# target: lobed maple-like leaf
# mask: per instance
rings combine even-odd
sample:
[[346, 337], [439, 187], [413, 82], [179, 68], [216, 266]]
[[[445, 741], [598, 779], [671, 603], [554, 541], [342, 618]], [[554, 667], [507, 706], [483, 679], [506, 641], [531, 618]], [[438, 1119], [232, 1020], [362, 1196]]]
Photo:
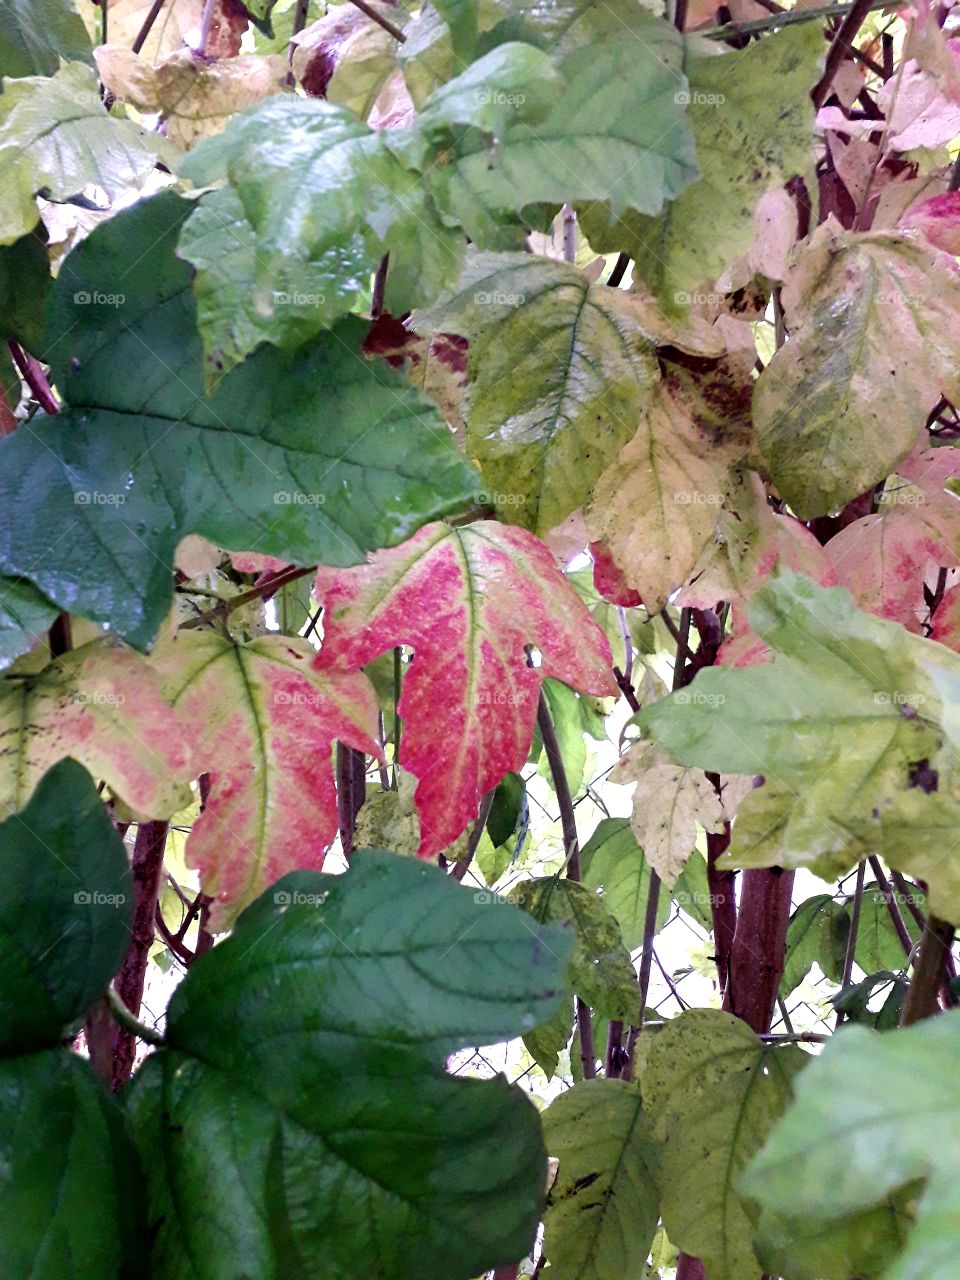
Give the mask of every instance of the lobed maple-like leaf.
[[[405, 678], [399, 708], [404, 724], [398, 761], [419, 779], [416, 796], [421, 826], [420, 857], [428, 857], [451, 844], [476, 815], [481, 797], [509, 771], [520, 771], [529, 753], [541, 684], [550, 675], [597, 697], [616, 693], [608, 641], [541, 541], [527, 531], [485, 520], [458, 529], [432, 522], [398, 548], [375, 552], [367, 565], [346, 571], [320, 571], [316, 597], [324, 602], [324, 642], [317, 662], [320, 670], [355, 670], [396, 645], [412, 645], [415, 659]], [[542, 654], [540, 666], [528, 666], [525, 645], [536, 645]]]
[[189, 801], [190, 764], [187, 746], [174, 714], [162, 698], [158, 680], [146, 660], [115, 641], [95, 641], [60, 656], [39, 674], [7, 674], [0, 683], [0, 814], [18, 811], [26, 804], [42, 776], [59, 761], [72, 757], [84, 764], [95, 777], [103, 779], [138, 819], [165, 818]]
[[204, 890], [217, 899], [217, 920], [222, 925], [288, 870], [319, 869], [337, 830], [337, 804], [331, 753], [335, 738], [368, 754], [381, 755], [376, 741], [377, 707], [372, 687], [361, 672], [317, 672], [310, 667], [316, 650], [299, 638], [267, 636], [239, 645], [215, 633], [190, 630], [158, 645], [153, 660], [184, 735], [192, 744], [196, 770], [210, 773], [211, 788], [206, 805], [188, 840], [185, 852], [191, 865], [200, 868]]

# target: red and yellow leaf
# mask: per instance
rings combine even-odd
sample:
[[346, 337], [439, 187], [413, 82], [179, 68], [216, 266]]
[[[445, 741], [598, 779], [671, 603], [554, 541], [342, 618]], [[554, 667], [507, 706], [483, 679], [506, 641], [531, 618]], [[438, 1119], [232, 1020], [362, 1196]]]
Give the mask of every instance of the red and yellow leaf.
[[206, 805], [186, 844], [188, 863], [200, 869], [203, 889], [217, 900], [214, 927], [221, 927], [264, 889], [291, 869], [320, 868], [339, 825], [331, 754], [335, 738], [369, 754], [381, 755], [375, 739], [377, 708], [372, 688], [362, 672], [314, 672], [310, 663], [316, 652], [303, 640], [268, 635], [240, 645], [212, 632], [187, 630], [159, 646], [153, 658], [184, 735], [192, 744], [197, 772], [209, 772], [211, 785]]
[[[375, 552], [366, 566], [320, 573], [316, 592], [325, 605], [323, 645], [317, 663], [322, 671], [353, 671], [396, 645], [412, 645], [415, 658], [404, 680], [399, 709], [404, 725], [398, 761], [419, 779], [416, 795], [421, 827], [420, 857], [428, 857], [451, 844], [477, 814], [481, 796], [510, 771], [520, 769], [528, 756], [542, 680], [550, 675], [595, 696], [616, 695], [609, 643], [539, 538], [519, 528], [484, 520], [461, 528], [431, 523], [399, 547]], [[540, 667], [528, 666], [525, 645], [536, 645], [543, 656]]]

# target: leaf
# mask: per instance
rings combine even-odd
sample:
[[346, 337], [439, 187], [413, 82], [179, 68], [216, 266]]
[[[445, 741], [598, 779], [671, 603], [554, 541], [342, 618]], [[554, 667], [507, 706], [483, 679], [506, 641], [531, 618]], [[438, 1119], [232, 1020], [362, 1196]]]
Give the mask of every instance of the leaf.
[[[447, 1075], [442, 1059], [463, 1046], [508, 1038], [549, 1017], [556, 1005], [570, 943], [559, 928], [538, 929], [507, 905], [484, 905], [438, 870], [382, 851], [360, 850], [343, 877], [301, 873], [283, 879], [241, 917], [232, 936], [196, 962], [169, 1004], [166, 1047], [150, 1058], [135, 1080], [131, 1102], [136, 1137], [150, 1167], [150, 1217], [157, 1234], [154, 1262], [157, 1280], [196, 1274], [215, 1280], [246, 1274], [279, 1275], [293, 1258], [302, 1280], [346, 1280], [361, 1273], [397, 1280], [419, 1273], [440, 1280], [463, 1280], [524, 1254], [533, 1243], [544, 1196], [546, 1160], [536, 1111], [516, 1085]], [[215, 1231], [217, 1250], [202, 1247]], [[202, 1201], [189, 1192], [203, 1183]]]
[[387, 313], [382, 313], [373, 324], [363, 344], [364, 355], [383, 357], [392, 367], [404, 368], [411, 383], [425, 392], [439, 406], [444, 418], [459, 440], [463, 440], [465, 432], [462, 416], [462, 403], [467, 382], [468, 343], [457, 335], [439, 334], [431, 338], [414, 333], [407, 325]]
[[0, 77], [15, 78], [37, 76], [53, 76], [57, 71], [61, 60], [87, 62], [91, 61], [91, 46], [79, 14], [69, 0], [0, 0]]
[[[717, 55], [714, 49], [693, 38], [687, 40], [683, 67], [688, 79], [687, 110], [702, 176], [678, 195], [656, 219], [631, 212], [618, 214], [603, 203], [579, 211], [584, 233], [596, 251], [625, 251], [634, 259], [634, 272], [666, 308], [686, 308], [694, 299], [696, 288], [713, 279], [751, 246], [756, 206], [764, 193], [782, 186], [795, 174], [805, 178], [808, 190], [815, 188], [812, 166], [813, 110], [809, 94], [823, 56], [823, 42], [815, 26], [788, 28], [744, 48]], [[770, 110], [771, 94], [778, 104], [775, 113]]]
[[63, 761], [43, 777], [22, 813], [9, 816], [0, 827], [0, 1054], [15, 1054], [58, 1045], [71, 1025], [84, 1015], [118, 970], [129, 941], [133, 915], [132, 879], [123, 846], [87, 772], [74, 761]]
[[29, 351], [39, 350], [42, 340], [42, 316], [52, 283], [45, 237], [38, 228], [10, 245], [0, 245], [0, 330], [4, 337], [17, 339]]
[[[255, 262], [248, 286], [254, 293], [258, 312], [269, 320], [300, 275], [312, 280], [325, 275], [331, 283], [316, 306], [314, 321], [304, 327], [304, 339], [352, 309], [366, 290], [383, 254], [391, 254], [386, 306], [397, 314], [423, 303], [458, 272], [463, 252], [461, 238], [442, 222], [419, 176], [404, 167], [388, 149], [385, 134], [373, 131], [351, 112], [324, 101], [284, 95], [271, 99], [232, 120], [224, 134], [200, 143], [180, 166], [180, 172], [197, 185], [227, 182], [239, 199], [255, 235]], [[276, 147], [277, 136], [286, 139], [283, 148]]]
[[622, 570], [626, 584], [637, 590], [650, 612], [660, 612], [672, 591], [689, 575], [715, 528], [731, 465], [736, 461], [739, 451], [713, 443], [697, 421], [695, 408], [676, 381], [662, 379], [652, 404], [642, 413], [639, 430], [596, 483], [584, 509], [590, 538], [605, 542], [615, 564]]
[[[785, 963], [780, 988], [780, 998], [785, 999], [804, 980], [814, 963], [818, 964], [825, 974], [834, 981], [840, 981], [850, 925], [850, 916], [845, 904], [836, 901], [829, 895], [814, 895], [803, 902], [793, 911], [787, 931]], [[858, 945], [860, 940], [860, 933], [858, 928]]]
[[55, 380], [70, 408], [0, 441], [0, 572], [26, 577], [60, 607], [105, 623], [141, 647], [150, 644], [170, 604], [174, 550], [185, 533], [199, 532], [221, 546], [269, 553], [298, 564], [356, 562], [367, 547], [401, 541], [425, 520], [468, 504], [478, 484], [433, 405], [391, 370], [356, 358], [365, 324], [353, 320], [295, 354], [265, 350], [223, 381], [210, 399], [202, 399], [202, 356], [189, 289], [190, 268], [173, 257], [175, 238], [189, 206], [167, 192], [110, 219], [69, 256], [61, 271], [48, 319], [47, 346]]
[[498, 848], [506, 843], [515, 833], [522, 814], [527, 804], [525, 782], [519, 773], [507, 772], [497, 785], [487, 818], [486, 826], [487, 832], [494, 847]]
[[[584, 886], [602, 893], [602, 901], [619, 924], [624, 944], [631, 953], [640, 948], [643, 942], [645, 917], [650, 885], [651, 868], [626, 818], [608, 818], [602, 820], [580, 853]], [[658, 931], [665, 924], [670, 911], [670, 899], [662, 893], [657, 906], [656, 927]]]
[[[153, 62], [187, 44], [195, 44], [201, 27], [205, 0], [165, 0], [163, 7], [150, 29], [142, 48], [143, 56]], [[206, 50], [208, 57], [221, 58], [234, 56], [239, 53], [241, 41], [249, 23], [247, 11], [238, 0], [215, 0]], [[108, 35], [114, 44], [132, 46], [142, 29], [152, 6], [152, 0], [108, 0]], [[97, 11], [94, 21], [94, 39], [100, 40], [100, 15]]]
[[[874, 974], [881, 970], [902, 970], [907, 962], [903, 945], [892, 923], [890, 912], [883, 894], [876, 884], [869, 884], [863, 889], [855, 952], [856, 963], [868, 974]], [[901, 918], [914, 944], [919, 940], [920, 931], [914, 918], [896, 893], [895, 900], [899, 905]], [[925, 896], [917, 889], [916, 904], [922, 910], [926, 909]]]
[[71, 63], [63, 65], [53, 77], [35, 76], [5, 82], [0, 105], [0, 244], [10, 244], [33, 229], [40, 217], [35, 195], [41, 192], [49, 199], [60, 202], [80, 193], [86, 185], [97, 184], [112, 198], [147, 177], [160, 157], [172, 162], [166, 141], [129, 121], [109, 117], [100, 99], [96, 74], [88, 65]]
[[[428, 168], [423, 179], [438, 205], [449, 218], [459, 223], [480, 249], [516, 247], [522, 209], [537, 204], [559, 205], [565, 200], [607, 199], [615, 215], [630, 208], [653, 216], [696, 177], [693, 140], [680, 100], [687, 84], [680, 71], [681, 43], [667, 22], [635, 10], [631, 18], [637, 39], [623, 39], [624, 24], [614, 20], [590, 44], [572, 40], [553, 50], [553, 60], [563, 80], [563, 90], [547, 113], [530, 115], [527, 99], [539, 101], [525, 76], [526, 58], [519, 43], [499, 46], [437, 91], [421, 106], [421, 129], [428, 129], [434, 146], [443, 145], [443, 163]], [[489, 78], [501, 108], [499, 129], [462, 127], [469, 121], [476, 125], [481, 77]], [[517, 71], [508, 72], [503, 49], [516, 50]]]
[[764, 1211], [757, 1226], [756, 1252], [765, 1268], [789, 1280], [859, 1280], [863, 1276], [887, 1274], [886, 1269], [901, 1250], [911, 1225], [909, 1193], [904, 1193], [880, 1207], [826, 1224], [820, 1219], [796, 1218]]
[[666, 1233], [679, 1249], [701, 1259], [710, 1280], [759, 1280], [762, 1270], [752, 1249], [753, 1227], [739, 1184], [741, 1173], [758, 1150], [790, 1100], [794, 1077], [810, 1060], [796, 1045], [765, 1045], [740, 1019], [713, 1009], [691, 1009], [682, 1013], [653, 1036], [640, 1082], [647, 1112], [655, 1117], [657, 1136], [661, 1141], [661, 1212]]
[[795, 1101], [745, 1175], [742, 1188], [768, 1213], [816, 1219], [830, 1229], [842, 1229], [849, 1219], [883, 1203], [896, 1192], [922, 1177], [926, 1184], [915, 1198], [913, 1227], [901, 1256], [883, 1271], [887, 1280], [947, 1280], [955, 1268], [955, 1243], [951, 1223], [956, 1213], [958, 1151], [954, 1128], [946, 1120], [953, 1112], [960, 1012], [952, 1011], [884, 1036], [854, 1025], [832, 1040], [799, 1082]]
[[68, 1053], [48, 1051], [0, 1060], [0, 1268], [4, 1276], [49, 1280], [121, 1280], [142, 1266], [143, 1236], [143, 1194], [141, 1173], [117, 1105], [94, 1076], [87, 1063]]
[[[323, 17], [293, 37], [292, 69], [295, 77], [309, 96], [324, 97], [330, 102], [347, 108], [366, 121], [383, 87], [396, 69], [398, 43], [387, 29], [351, 4], [331, 5]], [[394, 5], [385, 3], [373, 9], [395, 23], [399, 16]]]
[[[405, 722], [398, 762], [418, 778], [417, 803], [421, 827], [420, 857], [427, 857], [449, 845], [477, 814], [481, 797], [509, 771], [519, 772], [528, 757], [541, 683], [548, 675], [598, 696], [614, 692], [609, 645], [543, 545], [529, 532], [483, 520], [457, 529], [439, 523], [426, 526], [400, 548], [375, 553], [365, 567], [318, 576], [317, 598], [324, 602], [324, 641], [318, 661], [321, 670], [355, 670], [398, 644], [412, 645], [416, 657], [405, 678], [398, 711]], [[534, 643], [543, 651], [539, 667], [528, 666], [523, 648]]]
[[906, 232], [849, 233], [829, 219], [799, 251], [782, 294], [790, 340], [774, 355], [757, 382], [754, 406], [758, 445], [778, 489], [799, 517], [804, 520], [836, 510], [892, 472], [914, 446], [939, 395], [958, 395], [958, 360], [954, 336], [960, 311], [960, 281], [953, 260]]
[[[636, 743], [616, 765], [610, 776], [611, 782], [623, 784], [637, 783], [633, 798], [632, 830], [650, 865], [668, 888], [672, 888], [696, 845], [698, 824], [711, 833], [723, 832], [726, 821], [722, 804], [713, 785], [702, 771], [677, 765], [663, 752], [647, 743]], [[684, 691], [674, 696], [678, 706], [684, 704]]]
[[[587, 761], [587, 750], [584, 738], [584, 715], [579, 697], [570, 689], [558, 681], [547, 679], [543, 685], [543, 694], [556, 733], [563, 767], [572, 796], [578, 796], [583, 786]], [[533, 758], [538, 760], [538, 773], [552, 783], [552, 770], [543, 746], [538, 726], [535, 732], [533, 748]]]
[[311, 666], [315, 651], [306, 640], [268, 635], [241, 645], [213, 633], [192, 629], [159, 646], [152, 657], [166, 697], [177, 713], [183, 736], [192, 744], [196, 772], [210, 774], [210, 789], [202, 815], [195, 824], [186, 845], [187, 864], [200, 869], [203, 891], [215, 899], [218, 931], [265, 888], [290, 870], [320, 868], [339, 827], [332, 761], [335, 739], [368, 754], [381, 755], [375, 737], [378, 719], [374, 693], [363, 673], [318, 673]]
[[745, 670], [701, 670], [682, 704], [673, 696], [639, 712], [636, 723], [677, 761], [707, 769], [766, 776], [766, 785], [747, 794], [738, 807], [731, 848], [722, 866], [809, 866], [831, 877], [869, 854], [881, 854], [890, 866], [930, 882], [931, 910], [947, 918], [960, 914], [960, 887], [954, 863], [942, 855], [953, 825], [960, 820], [960, 803], [956, 794], [958, 666], [956, 655], [893, 624], [856, 611], [844, 589], [825, 590], [798, 576], [786, 573], [754, 596], [750, 623], [775, 654], [773, 663]]
[[637, 1088], [617, 1079], [593, 1079], [578, 1084], [554, 1100], [543, 1117], [548, 1153], [559, 1158], [557, 1177], [551, 1189], [544, 1221], [544, 1251], [557, 1280], [616, 1280], [636, 1273], [637, 1262], [648, 1255], [659, 1218], [657, 1176], [658, 1152]]
[[0, 576], [0, 670], [5, 669], [22, 653], [28, 650], [33, 644], [50, 626], [58, 614], [59, 610], [28, 582], [22, 580]]
[[276, 55], [224, 58], [209, 62], [189, 48], [176, 51], [154, 64], [123, 45], [100, 45], [95, 52], [96, 65], [102, 81], [116, 98], [133, 106], [140, 112], [163, 115], [169, 140], [182, 149], [188, 149], [200, 139], [220, 132], [233, 114], [284, 89], [288, 68], [286, 58]]
[[619, 290], [592, 284], [570, 264], [528, 255], [488, 253], [471, 256], [456, 290], [413, 317], [414, 327], [429, 332], [451, 331], [470, 339], [470, 381], [466, 400], [467, 448], [480, 465], [491, 492], [489, 498], [502, 517], [542, 534], [562, 522], [590, 493], [598, 477], [635, 433], [637, 421], [658, 377], [652, 337], [632, 296]]
[[630, 1019], [635, 1016], [639, 994], [636, 976], [629, 954], [624, 946], [617, 923], [598, 894], [585, 886], [560, 877], [523, 881], [510, 891], [508, 900], [522, 906], [523, 910], [541, 924], [554, 921], [571, 924], [575, 932], [575, 944], [569, 967], [569, 981], [571, 989], [594, 1009], [608, 1017]]
[[124, 801], [137, 820], [168, 817], [185, 805], [190, 772], [188, 752], [172, 712], [161, 697], [158, 679], [143, 658], [113, 641], [96, 641], [61, 655], [39, 674], [8, 674], [0, 682], [0, 814], [15, 813], [27, 804], [44, 774], [54, 765], [70, 756], [79, 761]]

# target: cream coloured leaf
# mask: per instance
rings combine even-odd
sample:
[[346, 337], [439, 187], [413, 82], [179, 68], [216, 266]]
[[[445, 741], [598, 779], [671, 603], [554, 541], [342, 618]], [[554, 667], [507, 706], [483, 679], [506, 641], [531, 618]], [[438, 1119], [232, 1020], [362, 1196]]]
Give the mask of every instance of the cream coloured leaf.
[[[293, 74], [308, 95], [321, 97], [352, 110], [363, 119], [367, 119], [381, 91], [397, 67], [398, 42], [383, 26], [351, 4], [329, 5], [324, 16], [293, 37]], [[393, 5], [372, 0], [372, 8], [397, 25], [402, 16]]]
[[[672, 888], [696, 845], [698, 824], [711, 833], [722, 832], [725, 821], [724, 809], [713, 785], [702, 770], [678, 765], [664, 752], [649, 742], [640, 742], [633, 745], [609, 775], [611, 782], [623, 784], [636, 783], [631, 821], [632, 830], [647, 860], [668, 888]], [[685, 690], [674, 696], [678, 699], [697, 697], [695, 690]]]
[[231, 116], [258, 101], [284, 89], [288, 66], [280, 55], [248, 56], [211, 60], [201, 57], [188, 48], [171, 53], [155, 64], [120, 45], [109, 44], [96, 48], [95, 56], [101, 79], [115, 98], [147, 113], [158, 113], [165, 119], [168, 140], [186, 150], [200, 139], [220, 132]]
[[671, 593], [690, 575], [702, 550], [713, 534], [728, 481], [730, 467], [740, 454], [738, 448], [713, 442], [694, 417], [694, 406], [675, 379], [662, 379], [656, 397], [642, 415], [639, 431], [597, 481], [584, 512], [591, 539], [605, 542], [628, 585], [637, 591], [651, 613], [662, 609]]
[[0, 682], [0, 814], [16, 812], [26, 804], [42, 776], [56, 763], [71, 756], [104, 782], [138, 820], [166, 818], [189, 802], [189, 781], [193, 774], [189, 753], [175, 716], [162, 697], [159, 681], [147, 661], [115, 640], [91, 642], [56, 658], [38, 674], [9, 675]]
[[152, 660], [184, 734], [193, 745], [196, 770], [210, 773], [211, 789], [204, 812], [194, 826], [185, 850], [189, 864], [200, 869], [203, 889], [216, 899], [215, 924], [220, 927], [282, 875], [294, 869], [319, 869], [339, 826], [331, 755], [334, 738], [369, 754], [381, 754], [374, 740], [378, 711], [372, 688], [362, 673], [318, 673], [310, 667], [316, 651], [304, 640], [273, 635], [238, 645], [212, 632], [191, 629], [158, 644]]
[[[155, 61], [197, 39], [202, 23], [205, 0], [165, 0], [144, 41], [141, 52], [149, 61]], [[240, 0], [215, 0], [210, 32], [206, 47], [207, 55], [218, 58], [239, 54], [242, 37], [249, 24], [249, 17]], [[108, 0], [108, 35], [112, 43], [130, 48], [138, 37], [153, 6], [153, 0]], [[81, 12], [88, 17], [88, 29], [94, 43], [101, 39], [101, 17], [99, 7], [80, 5]]]

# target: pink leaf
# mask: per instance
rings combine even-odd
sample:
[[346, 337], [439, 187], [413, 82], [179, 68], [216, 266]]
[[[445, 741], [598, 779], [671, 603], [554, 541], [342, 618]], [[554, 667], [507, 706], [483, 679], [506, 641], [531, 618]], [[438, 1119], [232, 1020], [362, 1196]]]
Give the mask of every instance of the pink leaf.
[[[420, 857], [430, 857], [453, 842], [477, 814], [481, 797], [507, 773], [521, 769], [529, 753], [541, 683], [549, 675], [597, 697], [616, 694], [609, 643], [541, 541], [528, 531], [485, 520], [457, 529], [438, 522], [426, 526], [400, 547], [375, 552], [366, 566], [320, 573], [316, 592], [325, 599], [325, 635], [317, 666], [322, 671], [354, 671], [396, 645], [412, 645], [415, 658], [405, 677], [399, 708], [404, 724], [398, 761], [419, 779], [416, 797], [421, 826]], [[536, 645], [543, 655], [540, 667], [528, 666], [524, 645]]]

